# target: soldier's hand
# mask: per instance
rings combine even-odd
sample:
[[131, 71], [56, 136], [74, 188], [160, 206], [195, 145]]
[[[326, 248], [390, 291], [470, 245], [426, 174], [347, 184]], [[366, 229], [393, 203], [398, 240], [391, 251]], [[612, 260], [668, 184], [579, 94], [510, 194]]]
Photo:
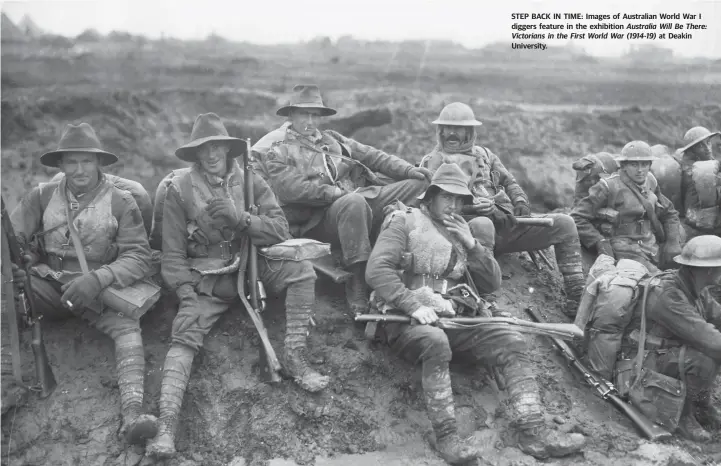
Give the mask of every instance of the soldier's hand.
[[530, 216], [531, 212], [530, 207], [524, 202], [518, 202], [514, 207], [514, 216]]
[[89, 272], [78, 277], [68, 283], [64, 284], [61, 288], [62, 293], [61, 300], [62, 305], [71, 309], [75, 309], [87, 307], [95, 300], [102, 290], [102, 285], [96, 276], [93, 272]]
[[420, 167], [414, 167], [409, 170], [408, 174], [408, 178], [410, 179], [427, 180], [429, 183], [431, 180], [433, 175], [431, 171], [426, 168]]
[[241, 221], [242, 213], [243, 211], [237, 208], [230, 199], [216, 197], [211, 199], [206, 206], [206, 210], [212, 219], [216, 220], [220, 220], [232, 229], [237, 228]]
[[423, 325], [431, 324], [439, 320], [438, 316], [433, 309], [427, 306], [422, 306], [410, 315], [411, 317]]
[[12, 266], [12, 279], [16, 290], [20, 291], [24, 290], [27, 279], [27, 273], [20, 267], [13, 263]]
[[471, 249], [475, 244], [475, 239], [472, 234], [468, 223], [459, 215], [455, 213], [444, 217], [443, 222], [449, 232], [458, 238], [467, 249]]
[[467, 212], [473, 215], [482, 216], [488, 216], [493, 210], [495, 203], [493, 199], [487, 198], [477, 198], [473, 204], [467, 205], [463, 208], [464, 213]]

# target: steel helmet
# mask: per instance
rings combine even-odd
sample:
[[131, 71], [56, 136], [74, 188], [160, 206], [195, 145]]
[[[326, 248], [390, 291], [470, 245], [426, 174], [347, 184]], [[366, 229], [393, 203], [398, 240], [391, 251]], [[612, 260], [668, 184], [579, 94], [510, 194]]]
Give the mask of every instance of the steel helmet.
[[680, 149], [679, 148], [679, 152], [683, 152], [695, 145], [705, 140], [721, 133], [717, 131], [713, 132], [704, 127], [698, 126], [690, 129], [685, 133], [683, 140], [685, 146]]
[[476, 120], [473, 110], [466, 104], [459, 102], [454, 102], [445, 106], [440, 113], [439, 117], [432, 124], [440, 125], [463, 126], [479, 126], [483, 124]]
[[699, 267], [721, 267], [721, 238], [714, 235], [703, 235], [691, 239], [684, 247], [680, 255], [674, 257], [674, 261], [679, 264], [683, 265]]
[[650, 146], [646, 142], [637, 140], [638, 141], [632, 141], [626, 144], [621, 151], [621, 155], [617, 160], [618, 162], [633, 161], [652, 161], [656, 159], [656, 157], [653, 153]]

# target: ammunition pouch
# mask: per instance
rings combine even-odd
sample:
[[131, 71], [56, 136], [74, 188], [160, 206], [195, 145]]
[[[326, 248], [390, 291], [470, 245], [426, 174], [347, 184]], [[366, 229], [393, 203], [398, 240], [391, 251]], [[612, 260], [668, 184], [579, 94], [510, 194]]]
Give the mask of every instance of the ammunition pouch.
[[[677, 428], [686, 399], [686, 385], [683, 381], [665, 375], [645, 367], [641, 371], [641, 375], [633, 382], [628, 391], [629, 402], [640, 410], [652, 421], [665, 427], [672, 432]], [[684, 352], [682, 349], [682, 358]]]

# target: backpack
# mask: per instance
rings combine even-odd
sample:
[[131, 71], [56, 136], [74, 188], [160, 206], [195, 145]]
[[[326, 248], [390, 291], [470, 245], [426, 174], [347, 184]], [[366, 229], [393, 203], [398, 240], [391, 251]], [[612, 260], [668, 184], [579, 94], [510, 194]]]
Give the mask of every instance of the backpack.
[[617, 171], [619, 167], [614, 155], [607, 152], [599, 152], [599, 153], [587, 155], [573, 162], [572, 167], [577, 172], [574, 196], [574, 205], [587, 196], [590, 188], [600, 181], [600, 179], [608, 177]]

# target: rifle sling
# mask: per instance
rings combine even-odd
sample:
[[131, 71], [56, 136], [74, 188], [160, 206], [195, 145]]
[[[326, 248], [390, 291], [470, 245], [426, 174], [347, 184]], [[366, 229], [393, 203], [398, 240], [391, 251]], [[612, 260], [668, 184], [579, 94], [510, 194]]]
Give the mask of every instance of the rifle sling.
[[67, 196], [65, 196], [65, 201], [66, 216], [68, 228], [72, 241], [74, 248], [76, 252], [81, 269], [84, 274], [90, 273], [87, 262], [79, 235], [73, 223], [73, 220], [70, 208], [70, 204], [67, 200]]

